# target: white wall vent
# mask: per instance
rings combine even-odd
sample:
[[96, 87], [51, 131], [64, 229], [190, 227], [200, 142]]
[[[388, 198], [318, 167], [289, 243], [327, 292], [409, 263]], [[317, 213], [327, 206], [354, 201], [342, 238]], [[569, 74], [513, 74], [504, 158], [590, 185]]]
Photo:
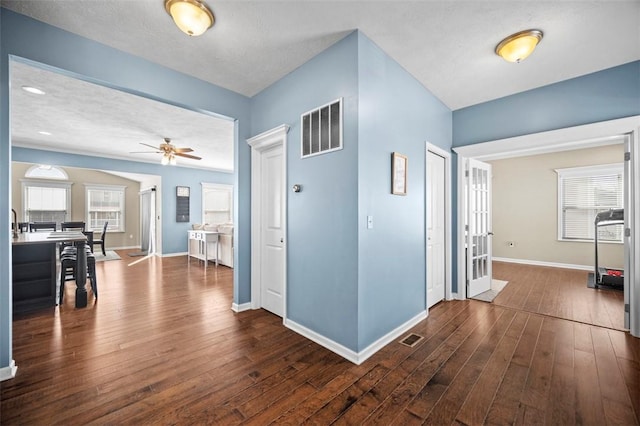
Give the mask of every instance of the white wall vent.
[[325, 105], [301, 115], [301, 157], [304, 158], [337, 150], [342, 149], [342, 97]]

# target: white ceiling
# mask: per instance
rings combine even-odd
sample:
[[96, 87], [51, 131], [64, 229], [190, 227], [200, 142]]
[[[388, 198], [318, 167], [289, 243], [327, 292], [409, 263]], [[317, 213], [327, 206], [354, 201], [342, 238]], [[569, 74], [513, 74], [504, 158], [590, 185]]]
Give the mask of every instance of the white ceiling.
[[[536, 1], [514, 0], [488, 1], [399, 1], [227, 0], [207, 0], [216, 17], [216, 24], [202, 36], [192, 38], [181, 33], [164, 10], [163, 0], [74, 0], [56, 1], [34, 0], [0, 0], [2, 6], [72, 32], [251, 97], [293, 70], [355, 29], [359, 29], [453, 110], [593, 72], [640, 59], [640, 1]], [[494, 54], [495, 45], [507, 35], [527, 28], [536, 28], [544, 31], [544, 39], [531, 57], [519, 64], [506, 63]], [[167, 123], [166, 118], [146, 125], [130, 117], [119, 129], [132, 131], [126, 147], [136, 143], [136, 136], [154, 139], [170, 135], [178, 145], [192, 146], [200, 156], [211, 141], [202, 145], [171, 128], [166, 130], [157, 126], [158, 122]], [[90, 139], [94, 141], [106, 130], [101, 126]], [[42, 137], [31, 135], [31, 142], [45, 143]]]
[[[202, 157], [202, 161], [177, 157], [177, 164], [183, 166], [229, 171], [233, 171], [233, 153], [234, 125], [232, 121], [211, 116], [133, 95], [19, 63], [14, 61], [11, 65], [11, 118], [12, 144], [16, 146], [39, 148], [47, 150], [146, 162], [158, 163], [163, 156], [141, 143], [157, 146], [168, 136], [176, 147], [189, 147], [194, 150], [191, 154]], [[32, 94], [22, 90], [23, 86], [35, 87], [45, 91], [45, 95]], [[52, 135], [41, 135], [41, 130]]]

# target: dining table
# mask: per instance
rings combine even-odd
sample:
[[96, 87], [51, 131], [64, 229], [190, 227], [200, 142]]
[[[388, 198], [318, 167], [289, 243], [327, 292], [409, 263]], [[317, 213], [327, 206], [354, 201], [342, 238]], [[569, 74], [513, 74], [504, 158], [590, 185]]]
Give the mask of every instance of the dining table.
[[[17, 233], [12, 240], [13, 308], [14, 313], [20, 313], [55, 306], [58, 300], [56, 296], [57, 284], [57, 246], [61, 243], [71, 243], [77, 247], [76, 283], [75, 302], [75, 308], [83, 308], [87, 306], [87, 292], [86, 288], [87, 266], [85, 247], [88, 237], [80, 231], [57, 231], [55, 232], [27, 232]], [[60, 291], [64, 291], [63, 282], [60, 286]]]

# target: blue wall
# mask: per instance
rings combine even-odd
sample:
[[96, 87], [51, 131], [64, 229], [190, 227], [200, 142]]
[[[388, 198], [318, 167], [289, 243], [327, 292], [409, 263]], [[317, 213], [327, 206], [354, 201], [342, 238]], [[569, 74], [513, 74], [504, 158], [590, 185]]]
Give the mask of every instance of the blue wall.
[[[236, 119], [235, 163], [236, 171], [232, 177], [236, 192], [236, 267], [234, 271], [234, 303], [247, 303], [250, 299], [250, 151], [244, 140], [250, 136], [250, 101], [246, 97], [172, 70], [4, 9], [0, 9], [0, 192], [0, 223], [9, 224], [11, 158], [9, 116], [9, 63], [11, 58], [51, 69], [75, 77], [198, 111], [214, 113]], [[10, 235], [7, 226], [0, 226], [0, 368], [8, 366], [11, 360], [11, 331], [12, 317], [11, 298]], [[180, 169], [160, 171], [163, 184], [163, 211], [169, 215], [176, 185], [185, 183], [185, 173], [180, 174]], [[181, 249], [181, 243], [172, 242], [177, 238], [184, 241], [184, 230], [181, 226], [174, 227], [163, 223], [163, 253]], [[103, 159], [93, 159], [92, 168], [106, 168], [107, 163], [121, 171], [138, 172], [154, 166], [138, 163], [119, 162]], [[89, 160], [85, 158], [60, 155], [59, 160], [83, 164]], [[212, 172], [201, 180], [214, 181], [220, 174]]]
[[[359, 243], [359, 351], [424, 310], [426, 297], [425, 184], [426, 141], [449, 151], [452, 138], [452, 113], [445, 105], [364, 35], [359, 35], [359, 81], [358, 152], [359, 212], [358, 221]], [[392, 195], [390, 186], [391, 166], [391, 154], [395, 151], [408, 156], [408, 180], [406, 196]], [[373, 216], [373, 229], [366, 229], [366, 215]]]
[[459, 146], [581, 125], [631, 116], [640, 115], [640, 60], [630, 63], [491, 101], [454, 111], [453, 116], [453, 146]]
[[[354, 351], [358, 352], [425, 309], [425, 286], [424, 193], [426, 140], [448, 150], [451, 145], [452, 116], [449, 109], [360, 32], [354, 32], [255, 97], [252, 104], [252, 131], [257, 134], [283, 123], [291, 126], [288, 138], [288, 188], [295, 183], [302, 184], [303, 192], [288, 194], [288, 263], [287, 314], [288, 318]], [[300, 114], [340, 97], [344, 98], [344, 150], [300, 160]], [[409, 156], [409, 194], [405, 197], [390, 195], [390, 155], [394, 150]], [[374, 216], [374, 229], [366, 230], [366, 215]]]
[[[257, 95], [252, 100], [252, 134], [258, 134], [284, 123], [291, 127], [288, 134], [287, 159], [288, 189], [294, 184], [302, 184], [303, 190], [298, 193], [288, 192], [287, 295], [287, 318], [352, 349], [357, 348], [357, 286], [358, 280], [357, 199], [358, 195], [357, 178], [358, 137], [357, 130], [358, 111], [357, 74], [357, 33], [354, 32]], [[343, 97], [343, 118], [344, 130], [342, 150], [304, 159], [300, 159], [300, 118], [301, 114], [332, 101]]]

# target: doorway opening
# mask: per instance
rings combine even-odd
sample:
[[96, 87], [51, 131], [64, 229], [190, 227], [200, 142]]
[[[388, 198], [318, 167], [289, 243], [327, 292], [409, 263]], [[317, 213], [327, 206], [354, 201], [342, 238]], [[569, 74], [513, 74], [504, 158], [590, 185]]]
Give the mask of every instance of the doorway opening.
[[621, 119], [553, 131], [534, 134], [467, 146], [454, 148], [458, 156], [458, 201], [458, 223], [457, 280], [458, 298], [464, 299], [468, 297], [466, 285], [467, 280], [465, 242], [465, 229], [464, 218], [468, 208], [464, 198], [465, 190], [464, 165], [468, 158], [472, 158], [485, 161], [495, 159], [538, 154], [609, 145], [623, 142], [626, 148], [625, 161], [625, 220], [624, 259], [625, 266], [624, 311], [624, 324], [634, 336], [640, 336], [640, 307], [637, 301], [637, 296], [640, 292], [639, 276], [640, 262], [637, 255], [640, 251], [640, 238], [638, 230], [640, 207], [640, 188], [637, 184], [639, 177], [638, 117]]

